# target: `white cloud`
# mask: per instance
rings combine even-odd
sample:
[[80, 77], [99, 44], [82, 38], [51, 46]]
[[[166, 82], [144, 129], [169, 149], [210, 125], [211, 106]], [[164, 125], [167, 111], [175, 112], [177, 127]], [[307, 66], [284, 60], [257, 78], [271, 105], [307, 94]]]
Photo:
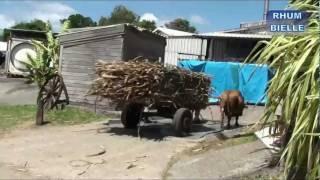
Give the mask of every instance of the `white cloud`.
[[204, 24], [209, 24], [209, 21], [202, 17], [198, 15], [192, 15], [190, 18], [190, 22], [195, 24], [206, 25]]
[[62, 19], [67, 17], [71, 14], [75, 13], [76, 11], [72, 8], [66, 5], [59, 2], [37, 2], [33, 1], [35, 2], [30, 2], [30, 6], [33, 10], [31, 14], [30, 15], [29, 19], [34, 19], [36, 18], [45, 21], [49, 20], [52, 24], [52, 25], [55, 30], [58, 30], [60, 26], [60, 19]]
[[159, 20], [157, 25], [160, 27], [161, 26], [163, 26], [167, 23], [173, 20], [171, 19], [163, 19]]
[[[166, 26], [165, 25], [165, 24], [177, 18], [188, 19], [186, 18], [181, 16], [173, 18], [163, 17], [159, 17], [152, 13], [148, 12], [146, 13], [144, 13], [140, 18], [141, 22], [142, 20], [155, 21], [157, 26], [160, 27]], [[190, 15], [189, 21], [194, 24], [202, 25], [209, 24], [209, 21], [202, 17], [198, 15], [192, 15], [191, 17]]]
[[158, 27], [162, 27], [167, 23], [177, 18], [188, 19], [191, 23], [199, 25], [203, 25], [210, 24], [210, 22], [206, 19], [198, 15], [193, 15], [189, 17], [191, 18], [186, 18], [182, 16], [174, 17], [159, 17], [152, 13], [144, 13], [141, 17], [140, 19], [143, 20], [155, 21]]
[[164, 26], [164, 25], [174, 19], [170, 18], [172, 19], [164, 17], [157, 17], [155, 14], [151, 13], [145, 13], [141, 16], [140, 20], [143, 21], [141, 20], [155, 21], [157, 26], [159, 27]]
[[16, 22], [12, 19], [6, 16], [7, 15], [0, 14], [0, 28], [6, 28], [14, 25], [15, 23]]
[[[15, 22], [29, 21], [35, 19], [39, 19], [45, 21], [50, 21], [55, 31], [58, 31], [60, 27], [60, 19], [66, 18], [67, 17], [71, 14], [76, 13], [76, 11], [72, 8], [60, 2], [55, 2], [43, 1], [45, 2], [37, 1], [22, 1], [12, 11], [8, 11], [4, 17], [10, 17], [10, 19], [6, 18], [7, 19], [7, 23], [6, 27], [12, 26], [12, 22], [17, 23]], [[1, 25], [3, 25], [2, 19], [0, 19]]]
[[143, 21], [141, 20], [153, 21], [158, 22], [159, 19], [152, 13], [145, 13], [141, 16], [140, 20]]

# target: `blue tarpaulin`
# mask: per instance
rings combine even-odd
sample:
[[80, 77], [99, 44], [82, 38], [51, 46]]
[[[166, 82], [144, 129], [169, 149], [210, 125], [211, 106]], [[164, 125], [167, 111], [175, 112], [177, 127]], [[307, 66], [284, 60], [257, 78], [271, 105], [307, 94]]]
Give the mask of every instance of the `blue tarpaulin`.
[[240, 90], [244, 97], [246, 102], [256, 104], [264, 104], [268, 98], [265, 95], [271, 75], [269, 68], [265, 65], [248, 64], [229, 62], [200, 61], [198, 60], [185, 60], [183, 61], [179, 61], [178, 66], [188, 69], [195, 72], [200, 72], [204, 73], [210, 77], [212, 81], [211, 86], [214, 91], [209, 100], [211, 102], [215, 102], [218, 100], [214, 97], [219, 97], [221, 93], [226, 90]]

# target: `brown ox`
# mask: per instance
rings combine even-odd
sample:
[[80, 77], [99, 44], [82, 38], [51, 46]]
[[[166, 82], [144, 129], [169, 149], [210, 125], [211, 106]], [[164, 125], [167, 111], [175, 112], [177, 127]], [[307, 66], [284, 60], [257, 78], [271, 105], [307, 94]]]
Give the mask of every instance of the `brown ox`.
[[227, 128], [230, 128], [230, 121], [232, 117], [235, 117], [236, 119], [235, 125], [238, 126], [239, 126], [238, 121], [239, 116], [242, 116], [243, 112], [244, 107], [245, 109], [245, 104], [244, 99], [240, 91], [236, 90], [228, 90], [230, 91], [225, 91], [221, 94], [219, 98], [220, 99], [220, 103], [221, 123], [221, 127], [223, 130], [224, 124], [224, 115], [226, 115], [228, 119], [228, 123]]

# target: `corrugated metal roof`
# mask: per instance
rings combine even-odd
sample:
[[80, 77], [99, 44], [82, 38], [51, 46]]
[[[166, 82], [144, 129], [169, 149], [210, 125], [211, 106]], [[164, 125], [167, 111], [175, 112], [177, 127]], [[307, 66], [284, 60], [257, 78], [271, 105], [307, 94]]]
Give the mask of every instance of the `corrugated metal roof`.
[[20, 29], [10, 28], [5, 29], [12, 32], [28, 32], [37, 33], [44, 34], [47, 32], [45, 31], [34, 30], [24, 29]]
[[171, 29], [162, 27], [160, 27], [156, 28], [153, 32], [158, 33], [156, 32], [160, 32], [166, 35], [167, 36], [191, 36], [195, 34], [187, 32]]
[[128, 25], [130, 24], [120, 23], [122, 24], [116, 24], [104, 26], [89, 27], [77, 28], [72, 28], [67, 30], [70, 31], [62, 34], [64, 34], [76, 32], [90, 31], [91, 30], [98, 29], [102, 29], [106, 28], [115, 27], [121, 25], [125, 25], [123, 24]]
[[101, 29], [107, 29], [112, 27], [121, 26], [125, 26], [132, 27], [141, 32], [145, 32], [151, 34], [155, 36], [158, 36], [162, 38], [166, 38], [154, 32], [140, 27], [127, 23], [119, 23], [121, 24], [116, 24], [105, 26], [88, 27], [80, 28], [72, 28], [67, 31], [68, 32], [61, 33], [57, 36], [62, 36], [66, 35], [71, 34], [82, 32], [94, 30]]
[[253, 27], [260, 26], [264, 27], [262, 26], [266, 26], [266, 24], [267, 24], [265, 20], [261, 20], [263, 21], [257, 21], [245, 22], [241, 22], [240, 24], [240, 28], [248, 28]]
[[248, 31], [248, 30], [262, 27], [266, 27], [266, 21], [255, 21], [251, 22], [241, 22], [240, 24], [240, 28], [235, 28], [229, 29], [218, 31], [219, 32], [236, 33], [240, 33], [244, 31]]
[[230, 29], [218, 31], [218, 32], [225, 33], [231, 33], [244, 31], [249, 29], [247, 28], [232, 28], [234, 29]]
[[271, 39], [272, 37], [271, 35], [261, 34], [248, 34], [232, 33], [215, 32], [211, 33], [206, 33], [195, 35], [193, 36], [202, 37], [209, 37], [213, 38], [217, 37], [232, 38], [238, 38], [255, 39]]

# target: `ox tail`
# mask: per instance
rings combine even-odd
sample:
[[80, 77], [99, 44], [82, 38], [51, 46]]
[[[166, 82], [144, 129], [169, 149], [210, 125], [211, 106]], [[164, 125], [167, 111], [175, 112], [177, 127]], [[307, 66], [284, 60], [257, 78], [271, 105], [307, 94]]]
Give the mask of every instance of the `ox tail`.
[[228, 119], [229, 117], [230, 116], [232, 111], [231, 112], [231, 107], [230, 98], [228, 95], [227, 98], [226, 103], [227, 101], [226, 105], [227, 113]]

